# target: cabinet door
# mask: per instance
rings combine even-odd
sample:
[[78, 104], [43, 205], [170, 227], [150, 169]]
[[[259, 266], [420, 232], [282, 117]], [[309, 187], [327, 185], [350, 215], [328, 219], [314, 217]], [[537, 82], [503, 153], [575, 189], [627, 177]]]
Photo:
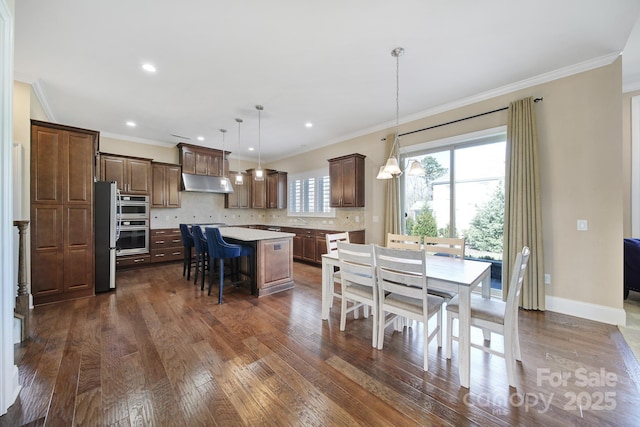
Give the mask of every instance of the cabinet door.
[[303, 258], [303, 237], [299, 235], [297, 235], [293, 237], [293, 258], [299, 260]]
[[31, 211], [31, 241], [32, 293], [34, 297], [38, 297], [62, 293], [64, 288], [64, 258], [63, 235], [63, 204], [56, 205], [33, 205]]
[[64, 223], [63, 227], [64, 233], [64, 292], [84, 290], [90, 290], [94, 287], [93, 266], [93, 226], [91, 206], [82, 206], [68, 205], [64, 207]]
[[355, 158], [349, 158], [341, 160], [342, 188], [342, 197], [340, 205], [344, 207], [352, 207], [356, 206], [356, 182], [355, 178], [356, 174], [356, 162]]
[[182, 166], [182, 171], [185, 173], [196, 174], [196, 156], [194, 152], [184, 149], [180, 151], [181, 162]]
[[208, 171], [210, 160], [210, 155], [205, 153], [195, 152], [195, 174], [200, 175], [208, 175]]
[[325, 233], [321, 233], [322, 235], [321, 237], [319, 236], [316, 237], [316, 256], [315, 261], [319, 263], [323, 262], [322, 261], [322, 255], [326, 254], [327, 252], [327, 247]]
[[72, 132], [64, 132], [63, 168], [64, 182], [63, 186], [67, 189], [64, 192], [64, 203], [69, 204], [74, 204], [85, 205], [93, 203], [92, 197], [94, 176], [93, 167], [93, 137], [90, 135]]
[[342, 165], [341, 161], [334, 161], [329, 164], [330, 187], [330, 207], [341, 207], [343, 189]]
[[180, 190], [181, 178], [181, 170], [180, 166], [166, 166], [166, 207], [177, 208], [181, 207], [181, 194]]
[[63, 151], [62, 132], [38, 126], [33, 126], [31, 138], [31, 196], [32, 203], [42, 203], [47, 204], [58, 203], [62, 203], [63, 197], [63, 164], [62, 155]]
[[151, 207], [165, 207], [166, 203], [166, 193], [167, 187], [166, 183], [167, 177], [167, 170], [166, 165], [152, 164], [152, 182], [151, 203]]
[[101, 155], [101, 180], [108, 181], [114, 181], [117, 183], [117, 187], [120, 191], [125, 192], [125, 186], [126, 182], [125, 177], [125, 159], [120, 157], [114, 157], [105, 155]]
[[130, 194], [140, 194], [145, 195], [150, 194], [151, 188], [151, 161], [132, 159], [127, 159], [126, 164], [127, 171], [125, 172], [128, 179], [128, 189], [125, 191]]
[[273, 209], [283, 209], [287, 208], [287, 176], [286, 172], [275, 172], [267, 175], [267, 207]]
[[267, 207], [266, 202], [266, 180], [258, 181], [255, 178], [255, 170], [250, 174], [251, 186], [251, 207], [257, 209], [263, 209]]
[[207, 174], [210, 176], [221, 176], [221, 169], [222, 157], [214, 154], [209, 154]]
[[316, 240], [315, 236], [311, 235], [303, 236], [303, 256], [302, 258], [306, 261], [316, 262]]

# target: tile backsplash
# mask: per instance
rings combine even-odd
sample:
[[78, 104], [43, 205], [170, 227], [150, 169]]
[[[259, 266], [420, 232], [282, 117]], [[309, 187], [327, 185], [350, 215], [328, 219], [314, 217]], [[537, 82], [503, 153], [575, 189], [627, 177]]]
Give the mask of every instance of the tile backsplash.
[[267, 225], [297, 227], [306, 227], [322, 229], [353, 230], [365, 228], [364, 217], [364, 208], [348, 209], [342, 208], [336, 209], [336, 216], [332, 218], [320, 217], [291, 217], [287, 215], [287, 210], [263, 209], [224, 209], [225, 195], [217, 194], [190, 192], [181, 192], [181, 208], [150, 208], [151, 229], [170, 228], [177, 228], [180, 223], [223, 223], [230, 225], [263, 224]]

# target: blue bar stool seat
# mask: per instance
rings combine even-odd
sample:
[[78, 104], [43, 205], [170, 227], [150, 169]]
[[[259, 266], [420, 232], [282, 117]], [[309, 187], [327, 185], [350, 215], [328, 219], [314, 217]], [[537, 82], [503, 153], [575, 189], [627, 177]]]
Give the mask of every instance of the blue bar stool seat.
[[[218, 260], [219, 266], [219, 304], [222, 303], [223, 288], [224, 282], [224, 260], [229, 259], [236, 260], [241, 257], [248, 257], [253, 258], [254, 252], [254, 248], [250, 246], [233, 244], [227, 243], [222, 237], [218, 228], [205, 228], [206, 237], [211, 260]], [[250, 271], [250, 276], [249, 280], [252, 284], [252, 293], [254, 293], [253, 284], [254, 274], [255, 276], [253, 259], [249, 259]], [[212, 275], [210, 273], [208, 293], [210, 296], [213, 280]], [[235, 274], [239, 276], [239, 268], [236, 268]], [[241, 282], [233, 282], [236, 284]]]

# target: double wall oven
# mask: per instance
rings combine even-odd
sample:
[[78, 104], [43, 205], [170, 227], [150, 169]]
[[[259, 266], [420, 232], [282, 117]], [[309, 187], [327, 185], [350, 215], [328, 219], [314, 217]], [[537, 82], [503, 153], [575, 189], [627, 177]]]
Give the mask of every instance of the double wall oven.
[[119, 227], [119, 237], [117, 241], [117, 256], [149, 253], [149, 197], [140, 195], [129, 195], [123, 194], [119, 196], [118, 205]]

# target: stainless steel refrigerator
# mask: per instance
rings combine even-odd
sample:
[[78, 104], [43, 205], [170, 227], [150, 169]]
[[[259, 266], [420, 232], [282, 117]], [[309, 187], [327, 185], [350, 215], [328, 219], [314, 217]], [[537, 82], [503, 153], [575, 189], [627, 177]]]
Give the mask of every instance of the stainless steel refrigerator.
[[115, 289], [116, 261], [116, 243], [118, 239], [118, 217], [117, 206], [118, 200], [116, 183], [107, 181], [96, 181], [94, 188], [95, 258], [95, 293], [104, 292]]

